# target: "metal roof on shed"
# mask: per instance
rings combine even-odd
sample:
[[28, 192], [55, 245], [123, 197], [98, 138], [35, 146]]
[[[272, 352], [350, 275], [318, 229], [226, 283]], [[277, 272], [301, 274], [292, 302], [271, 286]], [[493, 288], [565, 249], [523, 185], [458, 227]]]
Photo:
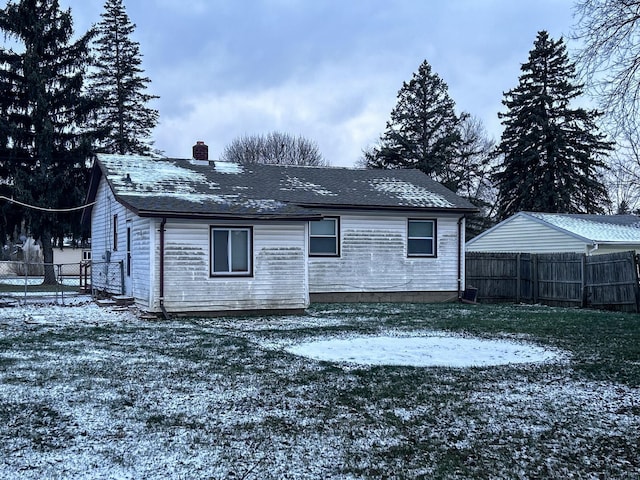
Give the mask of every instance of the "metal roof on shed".
[[569, 214], [533, 212], [518, 212], [465, 243], [469, 251], [538, 251], [542, 249], [561, 251], [566, 248], [574, 248], [579, 241], [583, 245], [626, 245], [640, 245], [640, 217], [633, 215], [615, 215]]

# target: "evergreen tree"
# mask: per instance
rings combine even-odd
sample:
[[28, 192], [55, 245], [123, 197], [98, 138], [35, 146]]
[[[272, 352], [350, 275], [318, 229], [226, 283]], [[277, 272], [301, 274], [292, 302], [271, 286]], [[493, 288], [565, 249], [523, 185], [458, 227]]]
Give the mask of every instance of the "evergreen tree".
[[398, 101], [391, 113], [391, 117], [378, 145], [364, 153], [367, 165], [371, 168], [417, 168], [436, 180], [441, 181], [455, 191], [458, 185], [452, 185], [447, 171], [457, 156], [461, 141], [461, 134], [460, 130], [461, 118], [455, 114], [454, 101], [449, 97], [447, 84], [436, 74], [432, 72], [430, 64], [425, 60], [409, 82], [404, 82], [398, 93]]
[[130, 40], [136, 26], [130, 20], [125, 10], [122, 0], [107, 0], [100, 21], [97, 26], [96, 51], [96, 70], [90, 77], [92, 94], [103, 104], [97, 115], [97, 123], [107, 129], [106, 137], [100, 146], [101, 151], [120, 154], [151, 154], [151, 134], [158, 121], [158, 111], [147, 106], [150, 101], [159, 97], [145, 93], [150, 79], [144, 76], [141, 66], [142, 60], [139, 43]]
[[[89, 42], [93, 33], [89, 32], [73, 43], [69, 43], [73, 33], [71, 11], [61, 11], [57, 0], [22, 0], [17, 2], [10, 1], [0, 12], [0, 29], [11, 46], [0, 48], [0, 89], [2, 96], [0, 103], [0, 147], [2, 180], [15, 200], [44, 209], [63, 209], [77, 206], [84, 201], [87, 176], [86, 160], [91, 152], [92, 137], [82, 129], [94, 105], [82, 93], [84, 71], [89, 61]], [[42, 242], [45, 263], [53, 263], [52, 239], [78, 232], [80, 215], [11, 206], [11, 215], [4, 216], [14, 224], [5, 226], [5, 232], [26, 221], [32, 235]], [[55, 282], [53, 267], [45, 268], [45, 283]]]
[[597, 111], [571, 107], [570, 103], [582, 93], [582, 85], [574, 83], [576, 66], [569, 61], [563, 40], [553, 41], [544, 30], [537, 35], [527, 63], [522, 64], [518, 87], [505, 93], [503, 103], [509, 110], [500, 116], [505, 127], [497, 151], [503, 156], [499, 171], [493, 175], [498, 191], [498, 217], [505, 218], [519, 211], [573, 213], [601, 213], [608, 200], [606, 188], [599, 178], [599, 170], [606, 168], [604, 156], [612, 147], [598, 130], [596, 120], [601, 114]]

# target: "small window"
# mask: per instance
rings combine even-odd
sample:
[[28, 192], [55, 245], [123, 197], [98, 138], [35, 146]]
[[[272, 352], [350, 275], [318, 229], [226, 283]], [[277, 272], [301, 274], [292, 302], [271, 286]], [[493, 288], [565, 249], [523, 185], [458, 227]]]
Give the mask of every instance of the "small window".
[[408, 220], [408, 237], [407, 250], [408, 256], [435, 256], [435, 235], [436, 225], [434, 220]]
[[309, 225], [310, 229], [309, 242], [309, 254], [316, 256], [339, 256], [338, 227], [338, 218], [325, 218], [325, 219], [314, 221], [310, 221]]
[[116, 214], [117, 215], [113, 215], [113, 251], [117, 251], [118, 249], [118, 215]]
[[211, 227], [211, 276], [228, 275], [251, 275], [252, 237], [252, 231], [250, 227], [242, 228]]

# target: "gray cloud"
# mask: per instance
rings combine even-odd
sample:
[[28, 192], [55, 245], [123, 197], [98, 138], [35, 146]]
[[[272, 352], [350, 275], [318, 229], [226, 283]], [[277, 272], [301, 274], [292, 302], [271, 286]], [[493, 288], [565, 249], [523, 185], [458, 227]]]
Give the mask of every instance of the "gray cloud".
[[[146, 73], [152, 80], [151, 92], [162, 96], [154, 106], [160, 110], [161, 122], [155, 133], [156, 146], [171, 156], [187, 156], [195, 140], [205, 140], [211, 147], [212, 155], [217, 155], [236, 136], [277, 130], [306, 136], [318, 142], [325, 157], [335, 165], [353, 165], [364, 148], [375, 142], [384, 128], [403, 81], [407, 81], [425, 58], [447, 83], [459, 110], [467, 111], [481, 118], [494, 136], [500, 136], [498, 116], [503, 92], [517, 85], [520, 64], [526, 60], [537, 31], [546, 28], [555, 38], [567, 33], [571, 26], [571, 2], [563, 0], [539, 0], [534, 2], [455, 0], [444, 2], [361, 0], [342, 1], [264, 0], [216, 1], [202, 0], [125, 0], [128, 14], [137, 26], [135, 39], [140, 42]], [[61, 0], [62, 7], [71, 6], [79, 31], [98, 21], [104, 3], [95, 0]]]

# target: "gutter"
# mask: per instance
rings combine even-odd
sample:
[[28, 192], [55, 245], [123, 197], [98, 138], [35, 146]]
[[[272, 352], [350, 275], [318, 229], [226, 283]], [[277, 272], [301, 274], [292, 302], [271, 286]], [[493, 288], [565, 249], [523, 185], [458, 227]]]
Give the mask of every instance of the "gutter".
[[165, 227], [167, 220], [166, 218], [163, 218], [160, 225], [160, 259], [159, 257], [160, 271], [159, 273], [160, 277], [159, 281], [160, 283], [159, 287], [160, 293], [159, 304], [165, 320], [169, 320], [170, 316], [166, 309], [164, 305], [164, 286], [165, 280], [164, 269], [164, 265], [165, 237]]
[[348, 204], [314, 203], [293, 202], [289, 203], [305, 208], [332, 210], [330, 209], [340, 210], [344, 209], [355, 210], [361, 210], [366, 211], [370, 210], [381, 211], [416, 211], [434, 213], [460, 213], [464, 214], [471, 213], [477, 213], [481, 210], [475, 207], [419, 207], [407, 205], [370, 205]]

